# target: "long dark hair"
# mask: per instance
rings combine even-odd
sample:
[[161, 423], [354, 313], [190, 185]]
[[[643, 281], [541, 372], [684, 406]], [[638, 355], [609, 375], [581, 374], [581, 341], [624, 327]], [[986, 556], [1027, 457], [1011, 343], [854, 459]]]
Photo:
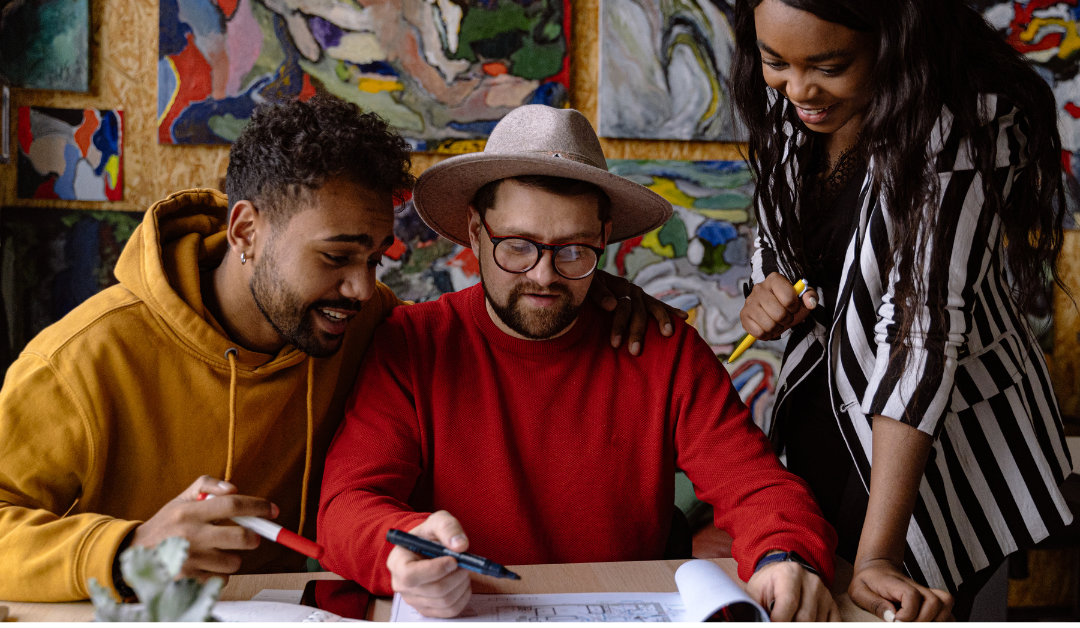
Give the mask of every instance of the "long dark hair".
[[[891, 213], [895, 267], [901, 279], [897, 284], [894, 304], [907, 311], [926, 297], [921, 260], [927, 259], [925, 245], [951, 222], [932, 205], [928, 220], [927, 203], [940, 193], [937, 176], [928, 166], [927, 148], [944, 104], [955, 116], [953, 127], [969, 137], [975, 164], [985, 185], [986, 207], [1000, 216], [1014, 298], [1023, 311], [1034, 311], [1049, 268], [1055, 283], [1062, 285], [1055, 266], [1062, 247], [1065, 207], [1061, 146], [1053, 92], [1019, 53], [1012, 48], [972, 9], [957, 0], [782, 0], [784, 4], [853, 30], [871, 33], [878, 45], [871, 100], [860, 136], [873, 160], [874, 194], [882, 195]], [[733, 102], [749, 130], [749, 161], [758, 183], [754, 198], [759, 220], [775, 238], [772, 244], [783, 267], [794, 273], [806, 273], [797, 207], [800, 184], [789, 185], [784, 171], [786, 164], [783, 124], [791, 124], [809, 134], [791, 107], [770, 106], [756, 34], [753, 10], [764, 0], [737, 0], [735, 15], [736, 51], [732, 81]], [[1017, 172], [1007, 202], [995, 185], [995, 142], [991, 125], [980, 124], [977, 94], [1005, 95], [1023, 114], [1029, 164]], [[947, 276], [950, 271], [948, 250], [930, 250], [929, 276]], [[914, 317], [905, 315], [900, 324], [898, 348], [908, 346]], [[930, 313], [943, 323], [945, 311]]]

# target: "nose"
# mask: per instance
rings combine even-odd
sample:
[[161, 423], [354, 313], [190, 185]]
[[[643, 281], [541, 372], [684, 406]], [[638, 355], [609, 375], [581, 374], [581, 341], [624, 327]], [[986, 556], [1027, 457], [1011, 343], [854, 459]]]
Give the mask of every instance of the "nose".
[[342, 281], [339, 292], [345, 297], [357, 301], [364, 302], [371, 298], [374, 293], [376, 282], [374, 269], [366, 267], [353, 271]]
[[554, 269], [552, 251], [543, 251], [541, 258], [535, 267], [527, 272], [526, 276], [542, 286], [547, 286], [559, 279], [559, 275]]
[[812, 77], [807, 72], [791, 70], [788, 77], [785, 91], [789, 100], [799, 104], [808, 104], [815, 97], [819, 90]]

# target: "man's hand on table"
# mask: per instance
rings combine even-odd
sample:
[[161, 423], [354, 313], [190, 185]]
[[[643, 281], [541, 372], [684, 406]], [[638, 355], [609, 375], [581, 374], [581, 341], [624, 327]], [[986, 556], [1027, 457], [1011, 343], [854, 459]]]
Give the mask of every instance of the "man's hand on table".
[[746, 589], [750, 596], [770, 612], [771, 621], [841, 621], [839, 610], [828, 588], [819, 576], [808, 571], [796, 562], [784, 561], [765, 565], [748, 580]]
[[[426, 617], [449, 618], [457, 616], [466, 606], [471, 596], [471, 580], [467, 571], [458, 568], [456, 560], [449, 556], [431, 559], [419, 555], [397, 545], [390, 553], [386, 564], [391, 574], [393, 590], [402, 596], [403, 600]], [[424, 522], [408, 531], [413, 535], [439, 543], [457, 552], [466, 552], [469, 544], [461, 523], [446, 511], [438, 511], [429, 516]]]
[[[155, 515], [135, 529], [130, 544], [135, 546], [154, 547], [164, 539], [176, 536], [189, 540], [189, 554], [180, 575], [205, 580], [213, 576], [227, 578], [241, 568], [242, 559], [237, 550], [252, 550], [260, 545], [260, 536], [246, 529], [235, 525], [215, 525], [237, 516], [251, 516], [273, 519], [279, 515], [279, 508], [266, 499], [238, 495], [234, 485], [203, 475], [177, 497], [161, 508]], [[201, 493], [213, 494], [217, 499], [200, 501], [197, 496]]]

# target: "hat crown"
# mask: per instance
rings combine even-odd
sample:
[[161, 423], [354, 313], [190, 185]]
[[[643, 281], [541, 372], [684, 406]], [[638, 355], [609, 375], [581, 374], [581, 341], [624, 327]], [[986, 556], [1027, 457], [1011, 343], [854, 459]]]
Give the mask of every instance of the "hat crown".
[[526, 105], [518, 107], [502, 118], [493, 130], [485, 146], [484, 153], [493, 154], [533, 154], [567, 159], [605, 170], [607, 166], [605, 157], [597, 136], [589, 121], [579, 111], [571, 109], [558, 109], [544, 105]]

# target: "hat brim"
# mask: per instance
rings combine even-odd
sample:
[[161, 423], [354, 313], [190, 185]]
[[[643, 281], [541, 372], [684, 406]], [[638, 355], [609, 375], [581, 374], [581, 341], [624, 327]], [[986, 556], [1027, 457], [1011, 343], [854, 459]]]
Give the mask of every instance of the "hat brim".
[[615, 243], [645, 234], [667, 222], [673, 212], [671, 204], [661, 196], [643, 186], [599, 168], [568, 159], [538, 155], [518, 155], [474, 153], [452, 157], [428, 169], [420, 176], [414, 189], [413, 200], [417, 212], [429, 227], [447, 239], [465, 246], [470, 246], [468, 229], [467, 208], [480, 188], [494, 181], [517, 176], [551, 176], [580, 180], [595, 184], [609, 196], [611, 207], [612, 231], [608, 243]]

